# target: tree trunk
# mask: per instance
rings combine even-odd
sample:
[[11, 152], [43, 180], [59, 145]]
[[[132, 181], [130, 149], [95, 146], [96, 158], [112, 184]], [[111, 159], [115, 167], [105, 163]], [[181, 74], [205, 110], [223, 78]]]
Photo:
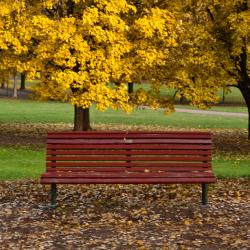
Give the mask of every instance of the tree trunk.
[[74, 131], [87, 131], [92, 130], [91, 126], [90, 125], [90, 118], [89, 109], [84, 109], [75, 105], [74, 108]]
[[21, 83], [20, 90], [25, 90], [25, 83], [26, 77], [25, 73], [21, 73]]
[[250, 140], [250, 100], [248, 106], [247, 104], [248, 110], [248, 140]]
[[246, 105], [248, 109], [248, 138], [250, 141], [250, 78], [248, 81], [240, 82], [239, 81], [238, 86], [240, 90], [245, 101]]
[[[240, 79], [238, 82], [238, 87], [240, 90], [246, 103], [248, 110], [248, 138], [250, 141], [250, 77], [248, 74], [248, 63], [247, 44], [246, 37], [243, 37], [243, 42], [244, 44], [242, 48], [242, 53], [240, 54], [239, 61], [239, 65], [240, 69], [238, 70], [240, 74]], [[245, 7], [247, 8], [247, 4], [246, 6], [244, 4], [244, 8]]]
[[128, 93], [131, 94], [133, 93], [133, 89], [134, 85], [133, 82], [129, 82], [131, 83], [128, 83]]
[[13, 98], [17, 98], [17, 84], [16, 73], [14, 73], [13, 80]]
[[5, 85], [2, 81], [0, 88], [3, 89], [4, 89]]
[[242, 91], [242, 94], [245, 100], [247, 108], [248, 108], [248, 138], [250, 141], [250, 88], [248, 92], [249, 93], [243, 93]]
[[220, 103], [225, 104], [225, 88], [223, 88], [222, 98], [222, 102]]

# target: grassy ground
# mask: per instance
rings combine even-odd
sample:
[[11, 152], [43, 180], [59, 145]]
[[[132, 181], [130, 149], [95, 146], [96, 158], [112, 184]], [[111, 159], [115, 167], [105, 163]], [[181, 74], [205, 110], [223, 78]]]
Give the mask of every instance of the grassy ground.
[[233, 177], [246, 177], [250, 178], [250, 169], [249, 160], [231, 160], [219, 159], [215, 159], [213, 162], [213, 169], [215, 173], [218, 178]]
[[41, 173], [43, 172], [44, 168], [45, 153], [44, 150], [39, 150], [21, 149], [23, 148], [15, 149], [1, 147], [0, 150], [0, 179], [25, 179], [38, 178]]
[[[105, 112], [97, 111], [94, 107], [91, 110], [91, 122], [98, 124], [103, 124], [107, 123], [112, 124], [119, 124], [121, 123], [129, 125], [155, 125], [182, 128], [247, 128], [247, 118], [235, 117], [211, 116], [202, 115], [198, 114], [176, 113], [169, 115], [164, 115], [162, 110], [138, 109], [131, 114], [127, 114], [121, 111], [114, 111], [109, 109]], [[0, 99], [0, 123], [73, 123], [73, 109], [71, 105], [66, 103], [50, 102], [47, 103], [23, 100]]]
[[[45, 143], [41, 139], [41, 135], [39, 131], [43, 131], [44, 137], [47, 130], [56, 129], [54, 130], [62, 129], [66, 124], [66, 129], [71, 129], [73, 118], [73, 109], [71, 105], [64, 103], [50, 102], [46, 103], [27, 100], [15, 100], [1, 98], [0, 103], [1, 107], [0, 112], [0, 134], [2, 143], [0, 149], [0, 179], [21, 179], [38, 178], [44, 167], [44, 149], [34, 150], [38, 147], [32, 147], [24, 148], [23, 145], [33, 144], [33, 141], [39, 141], [39, 143]], [[199, 115], [197, 114], [175, 113], [165, 116], [162, 111], [157, 111], [146, 109], [138, 109], [129, 115], [122, 112], [109, 110], [106, 112], [95, 111], [94, 107], [91, 111], [91, 120], [96, 129], [136, 129], [141, 129], [145, 128], [151, 130], [156, 128], [161, 129], [209, 129], [214, 132], [216, 128], [219, 132], [214, 136], [215, 140], [214, 160], [213, 164], [215, 172], [219, 177], [245, 177], [250, 175], [249, 164], [250, 156], [246, 153], [249, 147], [245, 141], [245, 154], [242, 150], [242, 141], [246, 138], [237, 132], [242, 130], [247, 127], [247, 118]], [[56, 122], [62, 125], [53, 127]], [[10, 144], [11, 148], [6, 146], [12, 140]]]

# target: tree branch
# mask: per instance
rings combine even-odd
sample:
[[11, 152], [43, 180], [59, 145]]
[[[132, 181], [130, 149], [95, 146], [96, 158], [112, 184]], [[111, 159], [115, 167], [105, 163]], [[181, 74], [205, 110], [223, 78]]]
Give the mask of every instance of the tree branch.
[[224, 71], [226, 71], [230, 76], [234, 77], [238, 77], [239, 76], [235, 73], [225, 68], [225, 67], [222, 63], [220, 64]]
[[215, 19], [214, 16], [209, 8], [207, 6], [206, 10], [212, 22], [213, 21], [214, 23]]

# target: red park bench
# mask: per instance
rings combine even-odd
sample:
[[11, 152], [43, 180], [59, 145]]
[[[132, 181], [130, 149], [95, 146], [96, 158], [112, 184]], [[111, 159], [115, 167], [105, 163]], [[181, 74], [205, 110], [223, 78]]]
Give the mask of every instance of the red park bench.
[[64, 132], [48, 133], [47, 142], [46, 172], [42, 174], [40, 182], [43, 184], [51, 184], [51, 206], [55, 207], [56, 203], [57, 189], [57, 184], [201, 184], [202, 188], [202, 205], [208, 204], [208, 184], [216, 181], [215, 177], [212, 172], [211, 157], [212, 146], [210, 133], [206, 132], [129, 132], [107, 131], [91, 131], [89, 132]]

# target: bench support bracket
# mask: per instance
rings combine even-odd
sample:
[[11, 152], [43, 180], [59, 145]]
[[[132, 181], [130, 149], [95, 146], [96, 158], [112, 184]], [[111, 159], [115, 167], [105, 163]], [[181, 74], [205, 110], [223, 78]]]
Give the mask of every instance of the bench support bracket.
[[52, 184], [51, 185], [51, 207], [54, 208], [56, 207], [56, 203], [57, 191], [57, 187], [55, 183], [54, 183]]
[[202, 205], [207, 205], [208, 203], [208, 184], [206, 183], [202, 183]]

